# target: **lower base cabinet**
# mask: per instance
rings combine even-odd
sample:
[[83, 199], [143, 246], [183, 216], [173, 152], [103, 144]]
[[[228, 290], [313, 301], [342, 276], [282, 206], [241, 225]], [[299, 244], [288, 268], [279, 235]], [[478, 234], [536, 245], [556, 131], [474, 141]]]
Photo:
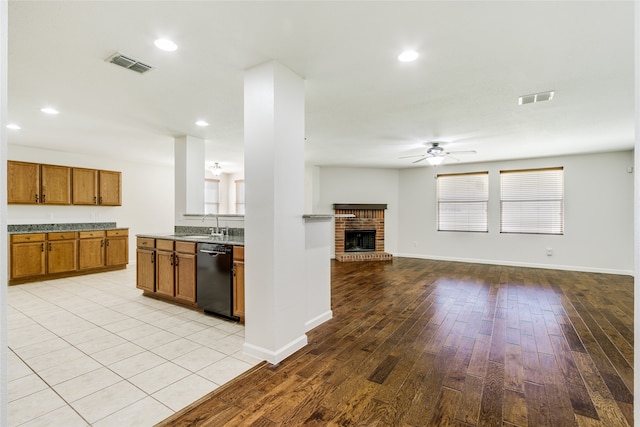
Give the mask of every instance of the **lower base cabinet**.
[[146, 292], [155, 292], [155, 240], [148, 238], [137, 238], [136, 261], [136, 287]]
[[128, 230], [124, 229], [111, 230], [65, 231], [57, 232], [14, 234], [10, 235], [9, 280], [10, 285], [37, 281], [113, 270], [125, 268], [128, 263]]
[[245, 314], [244, 293], [244, 246], [234, 246], [233, 249], [233, 315], [239, 317], [241, 323], [244, 323]]
[[[196, 243], [161, 239], [139, 238], [137, 244], [138, 269], [137, 274], [137, 287], [145, 291], [147, 295], [156, 296], [168, 300], [194, 306], [196, 302], [196, 284], [197, 266]], [[155, 252], [149, 249], [155, 247]]]

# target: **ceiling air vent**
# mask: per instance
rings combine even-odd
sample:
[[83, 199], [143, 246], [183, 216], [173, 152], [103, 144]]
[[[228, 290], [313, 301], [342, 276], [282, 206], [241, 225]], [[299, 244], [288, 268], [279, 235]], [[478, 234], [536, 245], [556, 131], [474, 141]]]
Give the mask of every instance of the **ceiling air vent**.
[[130, 57], [117, 52], [106, 59], [106, 61], [139, 73], [142, 74], [151, 70], [155, 68], [154, 67], [137, 60]]
[[542, 92], [534, 94], [520, 96], [518, 99], [518, 104], [521, 105], [539, 102], [546, 101], [550, 101], [554, 96], [555, 91], [549, 91], [545, 92]]

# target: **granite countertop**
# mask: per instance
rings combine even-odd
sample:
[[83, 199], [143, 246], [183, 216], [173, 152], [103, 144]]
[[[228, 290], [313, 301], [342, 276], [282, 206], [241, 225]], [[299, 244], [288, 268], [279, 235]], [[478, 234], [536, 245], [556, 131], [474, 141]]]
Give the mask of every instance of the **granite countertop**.
[[8, 234], [18, 234], [41, 233], [68, 231], [106, 230], [127, 230], [129, 227], [118, 227], [115, 222], [110, 222], [108, 223], [73, 223], [51, 224], [36, 224], [14, 225], [8, 225]]
[[224, 238], [220, 237], [211, 237], [205, 234], [193, 235], [195, 234], [181, 234], [183, 233], [163, 234], [160, 233], [156, 234], [150, 233], [152, 234], [136, 234], [137, 237], [160, 239], [169, 240], [194, 242], [199, 243], [219, 243], [240, 246], [244, 246], [244, 236], [225, 236]]

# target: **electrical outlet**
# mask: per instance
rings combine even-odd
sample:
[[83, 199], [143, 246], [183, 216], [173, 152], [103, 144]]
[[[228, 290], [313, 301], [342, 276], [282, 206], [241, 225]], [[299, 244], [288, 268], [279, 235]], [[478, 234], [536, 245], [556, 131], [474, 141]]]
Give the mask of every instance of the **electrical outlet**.
[[547, 256], [551, 256], [553, 255], [553, 251], [552, 248], [547, 248], [546, 250], [546, 254]]

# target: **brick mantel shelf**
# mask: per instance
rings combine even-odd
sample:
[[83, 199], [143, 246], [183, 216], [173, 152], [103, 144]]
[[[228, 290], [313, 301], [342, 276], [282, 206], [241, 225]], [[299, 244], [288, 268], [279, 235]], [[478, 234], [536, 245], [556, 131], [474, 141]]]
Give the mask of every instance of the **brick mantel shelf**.
[[[385, 261], [392, 260], [392, 255], [388, 253], [384, 252], [384, 212], [387, 208], [387, 204], [334, 204], [334, 210], [336, 215], [346, 215], [350, 217], [337, 216], [335, 219], [335, 257], [337, 261]], [[375, 230], [375, 250], [363, 252], [345, 252], [345, 230]]]

